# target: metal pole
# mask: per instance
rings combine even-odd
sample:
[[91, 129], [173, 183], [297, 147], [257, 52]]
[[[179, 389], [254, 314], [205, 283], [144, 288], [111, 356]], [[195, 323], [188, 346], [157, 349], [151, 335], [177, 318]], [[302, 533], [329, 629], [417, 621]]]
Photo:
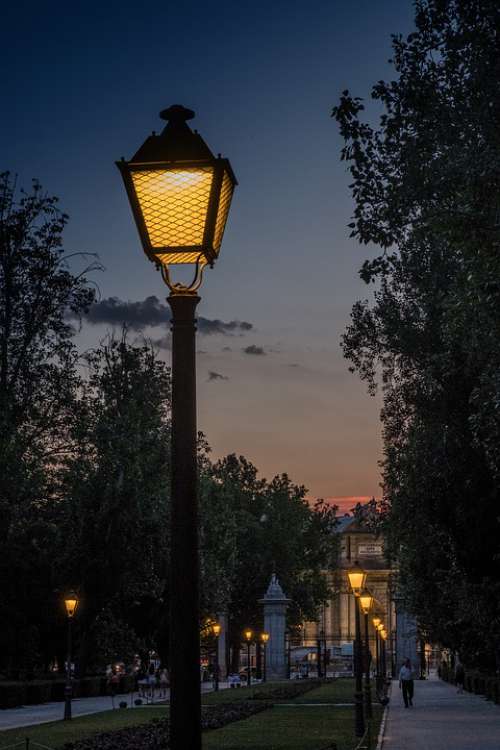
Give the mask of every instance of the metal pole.
[[214, 687], [214, 691], [219, 691], [219, 638], [220, 637], [216, 636], [216, 640], [215, 663], [215, 672]]
[[67, 653], [66, 676], [66, 681], [64, 693], [65, 697], [64, 720], [72, 720], [72, 692], [71, 669], [71, 652], [72, 648], [71, 637], [71, 617], [68, 617], [67, 638]]
[[365, 701], [366, 715], [368, 719], [372, 719], [371, 687], [370, 674], [370, 658], [369, 637], [368, 614], [366, 611], [364, 614], [366, 656], [365, 675]]
[[268, 644], [264, 643], [263, 648], [263, 682], [267, 682], [267, 672], [266, 655], [266, 651], [267, 645]]
[[318, 637], [317, 644], [317, 672], [318, 678], [322, 678], [321, 664], [321, 660], [322, 656], [321, 651], [321, 641]]
[[355, 736], [362, 737], [365, 730], [363, 704], [362, 681], [362, 663], [361, 665], [362, 649], [360, 619], [358, 598], [355, 596], [355, 654], [355, 692], [354, 696], [355, 708]]
[[173, 750], [201, 750], [200, 646], [199, 637], [199, 570], [198, 537], [197, 456], [195, 330], [195, 310], [200, 298], [195, 294], [170, 293], [168, 299], [172, 312], [172, 434], [171, 457], [171, 516], [170, 597], [170, 656], [171, 678], [170, 709], [170, 745]]
[[250, 639], [247, 643], [247, 653], [248, 667], [248, 671], [247, 686], [251, 686], [251, 659], [250, 650], [251, 646], [250, 641]]

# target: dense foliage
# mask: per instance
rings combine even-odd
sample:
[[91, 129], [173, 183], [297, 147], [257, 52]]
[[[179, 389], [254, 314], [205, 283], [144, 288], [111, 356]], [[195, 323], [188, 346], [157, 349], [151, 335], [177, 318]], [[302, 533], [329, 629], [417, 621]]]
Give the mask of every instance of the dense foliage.
[[419, 0], [416, 4], [415, 31], [406, 38], [393, 37], [394, 81], [375, 83], [371, 96], [383, 111], [377, 126], [362, 119], [363, 102], [345, 91], [333, 112], [345, 142], [341, 157], [349, 164], [355, 208], [350, 233], [362, 243], [377, 245], [381, 251], [363, 264], [360, 277], [374, 286], [373, 300], [356, 302], [344, 341], [345, 355], [373, 392], [381, 378], [384, 398], [382, 417], [385, 454], [383, 463], [385, 528], [391, 553], [399, 560], [399, 588], [427, 636], [461, 652], [462, 658], [480, 665], [500, 666], [500, 558], [499, 554], [500, 388], [500, 202], [500, 7], [497, 0]]
[[[70, 587], [77, 590], [81, 601], [74, 625], [76, 663], [81, 675], [119, 659], [130, 663], [134, 656], [155, 648], [167, 662], [170, 448], [170, 372], [149, 343], [130, 343], [125, 330], [121, 337], [108, 336], [95, 350], [79, 354], [75, 341], [76, 330], [69, 321], [79, 320], [95, 299], [86, 275], [72, 272], [61, 243], [66, 217], [58, 211], [56, 199], [46, 196], [37, 183], [18, 200], [8, 174], [0, 179], [0, 542], [0, 675], [22, 679], [47, 670], [56, 659], [61, 670], [65, 659], [65, 618], [61, 598]], [[228, 613], [234, 646], [239, 649], [243, 626], [262, 626], [262, 608], [257, 602], [264, 594], [272, 573], [276, 571], [293, 603], [292, 618], [302, 613], [312, 618], [327, 594], [325, 571], [335, 561], [334, 510], [318, 503], [312, 508], [305, 499], [305, 488], [295, 486], [285, 474], [267, 482], [245, 458], [232, 455], [213, 464], [205, 438], [199, 435], [199, 458], [201, 521], [202, 617]]]

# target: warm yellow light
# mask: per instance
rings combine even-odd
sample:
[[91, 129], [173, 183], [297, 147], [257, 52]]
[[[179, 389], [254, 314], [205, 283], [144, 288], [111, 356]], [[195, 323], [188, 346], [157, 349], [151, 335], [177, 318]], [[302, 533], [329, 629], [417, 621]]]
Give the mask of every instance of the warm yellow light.
[[385, 626], [384, 626], [382, 622], [381, 621], [377, 627], [377, 630], [381, 633], [384, 629]]
[[269, 640], [270, 636], [269, 633], [263, 632], [261, 634], [261, 639], [264, 644], [266, 644]]
[[380, 632], [381, 637], [385, 640], [387, 639], [387, 631], [384, 629], [383, 628]]
[[78, 597], [74, 594], [69, 594], [64, 600], [67, 616], [71, 619], [75, 614], [76, 610], [78, 606]]
[[213, 623], [211, 627], [212, 627], [212, 631], [213, 633], [217, 638], [220, 634], [222, 629], [222, 626], [218, 623]]
[[366, 579], [366, 574], [355, 562], [355, 567], [349, 570], [347, 574], [350, 585], [355, 595], [358, 596], [365, 585]]
[[[153, 249], [186, 248], [186, 253], [167, 253], [159, 258], [163, 263], [177, 263], [194, 262], [184, 259], [184, 255], [194, 255], [195, 260], [201, 252], [194, 249], [203, 245], [210, 195], [214, 173], [213, 166], [199, 167], [133, 171], [131, 176], [147, 233]], [[190, 253], [188, 248], [194, 248]]]
[[252, 640], [253, 632], [251, 629], [248, 629], [244, 631], [244, 636], [247, 641], [248, 641]]
[[373, 602], [373, 596], [367, 592], [363, 592], [360, 597], [360, 604], [364, 614], [368, 614], [372, 606]]
[[375, 628], [378, 629], [378, 627], [381, 623], [382, 622], [380, 617], [374, 617], [372, 620], [372, 622]]

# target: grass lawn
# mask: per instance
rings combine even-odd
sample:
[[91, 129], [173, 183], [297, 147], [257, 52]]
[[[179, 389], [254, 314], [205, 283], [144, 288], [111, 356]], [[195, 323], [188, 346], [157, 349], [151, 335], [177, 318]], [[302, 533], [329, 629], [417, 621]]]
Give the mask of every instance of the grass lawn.
[[13, 729], [0, 731], [0, 750], [4, 747], [24, 740], [28, 737], [32, 740], [56, 749], [68, 741], [74, 741], [102, 731], [109, 731], [147, 722], [154, 718], [164, 718], [167, 712], [166, 707], [142, 707], [122, 710], [117, 709], [86, 716], [76, 717], [69, 721], [60, 721]]
[[[221, 729], [210, 731], [203, 735], [203, 750], [320, 750], [335, 741], [339, 750], [353, 750], [357, 743], [354, 734], [354, 712], [352, 708], [338, 708], [330, 706], [318, 706], [299, 704], [295, 706], [277, 705], [271, 709], [248, 719], [231, 724]], [[377, 732], [383, 710], [377, 705], [374, 712], [375, 717], [374, 732]]]
[[[203, 747], [210, 750], [317, 750], [336, 740], [339, 750], [352, 750], [356, 744], [353, 732], [354, 716], [354, 707], [310, 704], [330, 704], [349, 703], [353, 702], [354, 679], [342, 679], [324, 685], [295, 698], [275, 702], [274, 708], [218, 730], [213, 730], [204, 734]], [[165, 705], [109, 711], [87, 716], [76, 717], [70, 722], [59, 721], [0, 732], [0, 748], [22, 741], [27, 737], [51, 748], [59, 748], [66, 742], [84, 738], [102, 731], [110, 731], [164, 717], [169, 710]], [[207, 705], [250, 700], [255, 691], [263, 692], [277, 687], [281, 683], [269, 683], [248, 688], [230, 689], [202, 695], [202, 703]], [[374, 702], [377, 728], [382, 712], [380, 706]]]

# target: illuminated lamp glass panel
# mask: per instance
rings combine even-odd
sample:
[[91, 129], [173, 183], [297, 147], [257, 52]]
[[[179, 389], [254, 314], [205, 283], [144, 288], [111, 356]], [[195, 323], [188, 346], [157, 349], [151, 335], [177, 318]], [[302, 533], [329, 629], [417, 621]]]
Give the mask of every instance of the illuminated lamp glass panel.
[[234, 188], [233, 183], [227, 171], [224, 171], [215, 228], [213, 244], [213, 248], [216, 254], [219, 252], [223, 237], [224, 231], [228, 216]]
[[210, 196], [215, 169], [211, 167], [183, 167], [168, 169], [132, 171], [131, 175], [134, 188], [152, 249], [160, 249], [189, 248], [190, 252], [166, 253], [164, 263], [195, 263], [200, 253], [192, 252], [193, 247], [202, 248]]

